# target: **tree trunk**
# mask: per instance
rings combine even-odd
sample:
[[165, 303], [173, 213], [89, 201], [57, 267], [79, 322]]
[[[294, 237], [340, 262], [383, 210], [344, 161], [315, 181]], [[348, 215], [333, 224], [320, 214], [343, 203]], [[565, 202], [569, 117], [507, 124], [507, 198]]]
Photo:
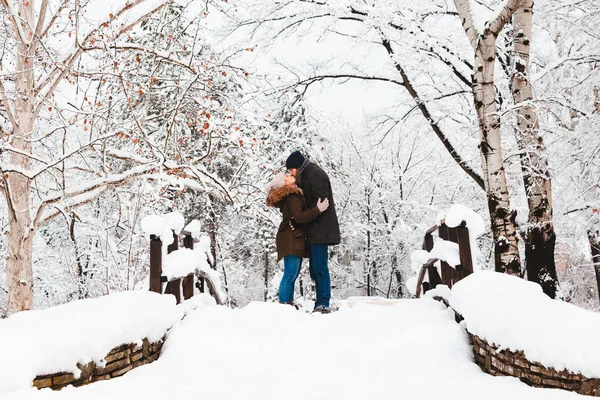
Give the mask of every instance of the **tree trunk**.
[[[32, 237], [28, 235], [30, 232], [26, 218], [21, 218], [18, 213], [16, 219], [12, 214], [9, 218], [9, 231], [6, 236], [8, 244], [8, 254], [6, 260], [6, 267], [8, 282], [8, 304], [7, 315], [9, 316], [17, 312], [31, 309], [33, 305], [33, 285], [32, 262]], [[28, 208], [23, 212], [28, 214], [29, 210]], [[17, 202], [16, 206], [21, 205]]]
[[594, 232], [590, 230], [588, 233], [588, 237], [592, 256], [592, 262], [594, 267], [598, 290], [599, 302], [600, 300], [600, 232]]
[[522, 0], [519, 7], [513, 15], [513, 26], [515, 34], [513, 59], [514, 63], [511, 81], [511, 90], [515, 105], [520, 106], [517, 113], [517, 139], [520, 149], [523, 178], [529, 211], [528, 216], [528, 224], [525, 235], [525, 263], [528, 279], [541, 285], [544, 292], [551, 298], [555, 298], [557, 287], [557, 277], [554, 256], [555, 243], [556, 239], [553, 225], [552, 194], [551, 181], [544, 143], [539, 131], [539, 123], [536, 110], [531, 103], [533, 96], [532, 86], [529, 78], [529, 65], [532, 28], [533, 0]]
[[471, 9], [470, 0], [453, 0], [466, 35], [475, 53], [474, 71], [472, 78], [472, 88], [480, 133], [480, 143], [479, 148], [481, 157], [483, 177], [487, 196], [492, 231], [494, 239], [495, 261], [495, 271], [521, 276], [521, 265], [518, 247], [516, 224], [515, 220], [516, 212], [511, 211], [508, 190], [504, 168], [501, 144], [501, 124], [495, 92], [495, 83], [494, 70], [496, 58], [496, 43], [498, 35], [517, 9], [520, 0], [508, 0], [497, 15], [486, 23], [483, 32], [478, 32], [473, 20], [473, 14]]
[[210, 250], [212, 259], [212, 263], [211, 268], [217, 271], [217, 258], [216, 249], [217, 245], [216, 240], [216, 220], [215, 222], [216, 216], [213, 210], [210, 213], [209, 231], [210, 245]]
[[[5, 177], [5, 195], [9, 212], [9, 228], [6, 234], [8, 245], [8, 252], [6, 262], [9, 294], [8, 299], [8, 315], [21, 311], [31, 309], [33, 304], [32, 242], [34, 230], [31, 225], [30, 206], [30, 179], [22, 174], [15, 172], [10, 172]], [[11, 145], [25, 154], [31, 153], [31, 143], [29, 139], [33, 125], [34, 115], [34, 87], [35, 83], [32, 65], [34, 52], [35, 40], [29, 45], [19, 39], [17, 46], [16, 100], [14, 104], [14, 113], [15, 121]], [[31, 27], [35, 26], [33, 12], [33, 7], [26, 7], [23, 2], [19, 2], [19, 13], [24, 20], [15, 22], [21, 25], [23, 34], [31, 38], [33, 34]], [[30, 162], [27, 156], [11, 152], [10, 161], [12, 165], [26, 171], [30, 170]]]
[[501, 143], [501, 125], [497, 101], [495, 96], [494, 73], [496, 42], [496, 35], [486, 29], [476, 49], [475, 60], [476, 67], [473, 77], [473, 93], [480, 131], [480, 151], [483, 175], [488, 203], [488, 207], [494, 240], [495, 260], [495, 271], [521, 276], [521, 267], [515, 223], [516, 212], [511, 210], [508, 190], [503, 162]]

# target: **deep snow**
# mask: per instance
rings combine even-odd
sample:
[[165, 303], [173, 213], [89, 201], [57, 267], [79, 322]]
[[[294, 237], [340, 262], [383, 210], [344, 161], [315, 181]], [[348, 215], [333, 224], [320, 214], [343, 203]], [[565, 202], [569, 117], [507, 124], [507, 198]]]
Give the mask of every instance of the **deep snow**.
[[17, 313], [6, 319], [0, 319], [0, 399], [6, 399], [6, 392], [20, 388], [29, 387], [35, 376], [59, 372], [72, 372], [78, 374], [77, 363], [86, 364], [92, 360], [99, 364], [111, 349], [126, 343], [141, 343], [142, 339], [147, 338], [153, 342], [162, 339], [169, 328], [184, 317], [185, 308], [176, 306], [174, 297], [161, 295], [147, 291], [129, 291], [111, 294], [97, 298], [80, 300], [43, 310], [36, 310]]
[[253, 303], [241, 309], [234, 310], [217, 306], [199, 306], [172, 329], [159, 360], [130, 372], [123, 377], [78, 388], [68, 387], [59, 392], [29, 389], [3, 394], [2, 400], [29, 399], [145, 399], [297, 399], [462, 399], [538, 399], [543, 400], [584, 398], [572, 393], [556, 390], [531, 388], [512, 378], [492, 377], [483, 373], [471, 360], [471, 351], [464, 329], [454, 322], [454, 314], [439, 303], [427, 297], [419, 300], [401, 300], [395, 305], [382, 307], [355, 301], [352, 307], [342, 306], [338, 312], [327, 315], [302, 313], [288, 306], [271, 303]]
[[573, 372], [580, 373], [589, 378], [600, 378], [600, 348], [597, 337], [600, 330], [600, 314], [583, 309], [559, 300], [553, 300], [546, 296], [539, 285], [514, 276], [487, 271], [480, 271], [457, 283], [452, 289], [449, 299], [451, 306], [465, 318], [463, 323], [469, 331], [488, 341], [512, 350], [523, 350], [529, 360], [539, 362], [548, 367], [553, 367], [559, 371], [567, 369]]

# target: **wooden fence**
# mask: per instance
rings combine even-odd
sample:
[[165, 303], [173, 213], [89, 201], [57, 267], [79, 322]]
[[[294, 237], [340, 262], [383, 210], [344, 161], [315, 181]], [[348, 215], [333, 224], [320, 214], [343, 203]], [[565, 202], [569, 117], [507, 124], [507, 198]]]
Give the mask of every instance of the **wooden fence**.
[[[422, 248], [429, 252], [433, 249], [434, 243], [433, 233], [437, 231], [440, 238], [458, 244], [459, 252], [460, 264], [453, 268], [444, 261], [437, 258], [432, 258], [422, 266], [418, 278], [416, 292], [416, 297], [420, 297], [421, 293], [424, 293], [440, 284], [446, 285], [450, 288], [457, 282], [473, 272], [473, 266], [469, 232], [465, 222], [462, 222], [460, 226], [451, 228], [443, 223], [439, 226], [435, 225], [427, 230], [425, 234]], [[435, 264], [440, 261], [441, 271], [441, 277]], [[428, 282], [423, 282], [425, 277], [426, 272], [428, 276]]]
[[[204, 271], [198, 271], [192, 272], [186, 276], [169, 280], [167, 277], [162, 275], [162, 246], [163, 244], [159, 236], [154, 235], [150, 235], [150, 268], [149, 289], [154, 292], [163, 294], [163, 282], [166, 283], [164, 294], [170, 294], [174, 295], [178, 305], [181, 301], [181, 297], [185, 300], [191, 298], [194, 294], [194, 283], [201, 293], [205, 293], [205, 285], [208, 289], [210, 294], [216, 301], [220, 305], [225, 304], [219, 293], [216, 286], [208, 274]], [[181, 233], [184, 248], [193, 249], [194, 245], [194, 241], [191, 232], [183, 230]], [[179, 249], [179, 236], [173, 232], [174, 240], [172, 244], [167, 247], [167, 255]], [[209, 254], [205, 253], [211, 269], [215, 270], [216, 266], [215, 259], [211, 262]]]

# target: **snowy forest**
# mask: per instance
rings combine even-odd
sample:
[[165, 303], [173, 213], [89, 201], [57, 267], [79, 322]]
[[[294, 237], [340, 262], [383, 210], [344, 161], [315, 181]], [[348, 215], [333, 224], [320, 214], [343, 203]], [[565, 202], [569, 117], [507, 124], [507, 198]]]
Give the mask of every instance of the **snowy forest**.
[[[390, 298], [412, 298], [412, 252], [421, 248], [424, 234], [452, 204], [461, 204], [477, 212], [485, 222], [485, 232], [478, 238], [473, 261], [477, 269], [504, 272], [539, 283], [546, 294], [594, 311], [599, 310], [600, 264], [600, 2], [596, 0], [376, 0], [188, 0], [1, 0], [0, 113], [1, 222], [0, 319], [21, 310], [45, 308], [79, 299], [148, 287], [149, 240], [140, 226], [143, 217], [178, 210], [189, 220], [198, 219], [214, 241], [216, 266], [231, 307], [272, 299], [282, 270], [275, 249], [275, 235], [282, 216], [277, 209], [267, 208], [265, 186], [275, 173], [283, 171], [288, 154], [299, 149], [326, 170], [331, 179], [343, 242], [329, 251], [333, 299], [369, 295]], [[304, 296], [312, 296], [307, 263], [300, 276]]]

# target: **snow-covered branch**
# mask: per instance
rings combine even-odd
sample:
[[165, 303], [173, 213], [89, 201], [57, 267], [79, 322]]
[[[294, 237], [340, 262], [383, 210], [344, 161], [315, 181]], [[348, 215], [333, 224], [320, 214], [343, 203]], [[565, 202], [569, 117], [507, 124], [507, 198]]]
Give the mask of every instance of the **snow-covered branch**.
[[490, 30], [491, 33], [497, 36], [503, 28], [511, 19], [513, 15], [519, 6], [522, 0], [508, 0], [504, 5], [502, 9], [492, 21], [488, 22], [486, 28]]
[[478, 37], [480, 33], [475, 26], [472, 12], [472, 8], [470, 2], [472, 0], [454, 0], [455, 6], [461, 20], [462, 25], [472, 47], [474, 50], [477, 46]]

